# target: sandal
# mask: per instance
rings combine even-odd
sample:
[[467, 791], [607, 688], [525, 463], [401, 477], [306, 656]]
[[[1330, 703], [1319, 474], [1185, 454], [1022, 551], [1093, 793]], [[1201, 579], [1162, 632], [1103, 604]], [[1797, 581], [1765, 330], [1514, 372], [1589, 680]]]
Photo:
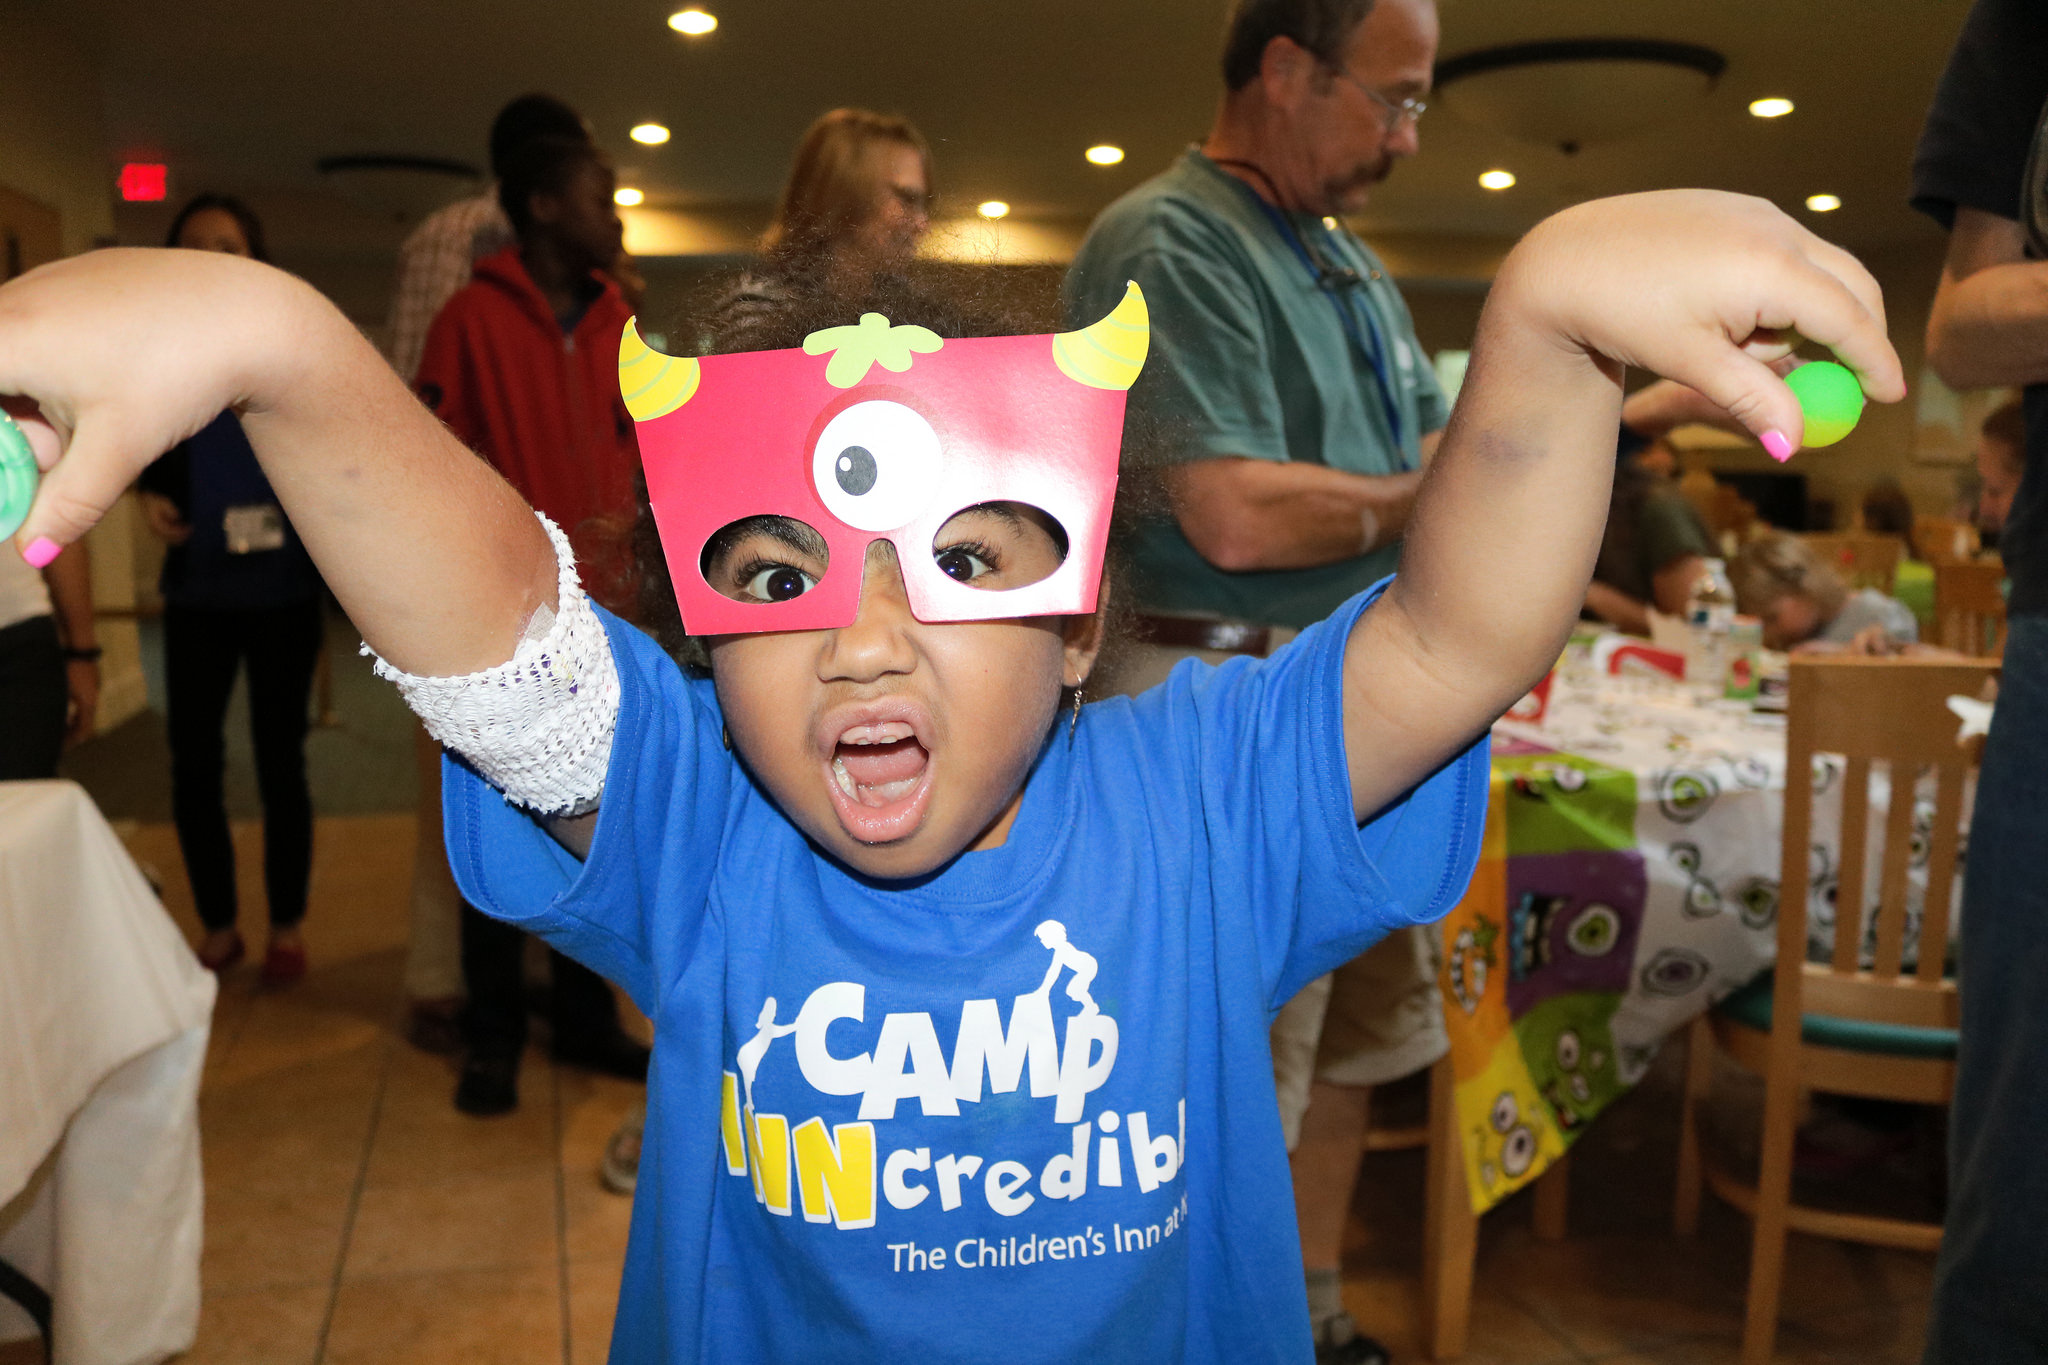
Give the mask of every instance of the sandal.
[[261, 971], [261, 981], [268, 986], [286, 986], [297, 982], [305, 976], [308, 964], [306, 950], [302, 944], [281, 944], [273, 941], [268, 947]]
[[246, 954], [246, 943], [237, 929], [232, 934], [232, 939], [225, 948], [211, 954], [207, 952], [203, 941], [196, 953], [200, 964], [207, 970], [216, 974], [222, 974], [242, 961]]

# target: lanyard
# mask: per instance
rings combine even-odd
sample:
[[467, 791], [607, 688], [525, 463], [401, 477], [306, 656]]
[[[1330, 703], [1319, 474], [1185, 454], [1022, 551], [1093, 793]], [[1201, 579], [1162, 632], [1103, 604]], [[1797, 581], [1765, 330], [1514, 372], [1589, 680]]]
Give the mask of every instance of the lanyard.
[[[1370, 305], [1362, 306], [1367, 335], [1361, 333], [1358, 323], [1360, 309], [1344, 291], [1366, 287], [1363, 278], [1351, 266], [1334, 267], [1313, 257], [1297, 226], [1280, 210], [1240, 180], [1237, 185], [1268, 218], [1311, 277], [1318, 291], [1330, 300], [1344, 332], [1366, 360], [1373, 373], [1380, 402], [1393, 437], [1396, 461], [1404, 471], [1411, 468], [1403, 441], [1403, 426], [1386, 360], [1386, 346]], [[1231, 162], [1244, 167], [1265, 178], [1258, 168], [1249, 163]]]

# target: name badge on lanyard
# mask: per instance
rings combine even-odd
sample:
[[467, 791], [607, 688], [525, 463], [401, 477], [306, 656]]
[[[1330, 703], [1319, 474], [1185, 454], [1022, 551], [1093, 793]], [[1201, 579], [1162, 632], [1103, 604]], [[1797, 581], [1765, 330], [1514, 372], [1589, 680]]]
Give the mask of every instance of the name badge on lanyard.
[[243, 555], [282, 549], [286, 540], [284, 515], [276, 504], [236, 505], [225, 510], [223, 525], [228, 554]]

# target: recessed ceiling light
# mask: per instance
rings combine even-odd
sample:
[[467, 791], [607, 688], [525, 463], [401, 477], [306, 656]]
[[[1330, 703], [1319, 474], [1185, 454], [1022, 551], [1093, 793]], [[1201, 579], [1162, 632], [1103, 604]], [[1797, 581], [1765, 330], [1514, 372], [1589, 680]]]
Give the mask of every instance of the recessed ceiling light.
[[1478, 182], [1483, 188], [1493, 191], [1501, 191], [1511, 187], [1517, 182], [1514, 174], [1504, 169], [1494, 169], [1483, 172], [1478, 178]]
[[695, 7], [679, 11], [670, 15], [667, 22], [672, 29], [687, 36], [703, 36], [715, 30], [718, 24], [716, 17], [701, 9]]
[[1781, 97], [1766, 97], [1752, 101], [1748, 106], [1748, 110], [1753, 116], [1764, 119], [1780, 118], [1793, 112], [1795, 106], [1791, 100]]
[[1010, 211], [1010, 206], [1007, 202], [999, 200], [991, 200], [981, 203], [978, 207], [978, 211], [981, 216], [990, 219], [999, 219], [1007, 215]]
[[620, 187], [615, 190], [613, 197], [615, 204], [626, 207], [640, 206], [644, 200], [644, 193], [640, 189], [632, 187]]
[[1830, 212], [1839, 209], [1842, 201], [1837, 195], [1822, 193], [1808, 196], [1804, 204], [1810, 211], [1818, 213]]
[[659, 146], [670, 140], [671, 132], [666, 126], [653, 122], [647, 122], [634, 126], [628, 134], [634, 141], [647, 146]]
[[1093, 164], [1100, 166], [1109, 166], [1118, 164], [1124, 160], [1125, 152], [1121, 147], [1111, 144], [1099, 144], [1089, 147], [1085, 153], [1086, 159]]

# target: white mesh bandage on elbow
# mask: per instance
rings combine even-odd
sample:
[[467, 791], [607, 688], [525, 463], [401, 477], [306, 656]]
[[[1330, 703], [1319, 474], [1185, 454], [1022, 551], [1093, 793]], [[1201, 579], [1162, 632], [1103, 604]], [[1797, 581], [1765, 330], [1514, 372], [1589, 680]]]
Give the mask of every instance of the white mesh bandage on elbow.
[[509, 662], [460, 677], [421, 677], [393, 668], [364, 644], [377, 674], [393, 682], [434, 739], [464, 757], [484, 778], [516, 804], [543, 815], [574, 815], [595, 808], [603, 787], [618, 714], [620, 683], [606, 632], [581, 588], [568, 540], [552, 522], [541, 516], [558, 562], [558, 606], [552, 613], [545, 605], [536, 611]]

